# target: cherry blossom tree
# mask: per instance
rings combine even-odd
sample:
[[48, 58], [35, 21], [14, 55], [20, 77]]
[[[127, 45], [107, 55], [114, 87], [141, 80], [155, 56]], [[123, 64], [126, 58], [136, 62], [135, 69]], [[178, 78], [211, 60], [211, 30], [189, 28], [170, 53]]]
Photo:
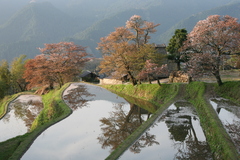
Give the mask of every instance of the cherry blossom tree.
[[192, 76], [198, 76], [202, 74], [211, 75], [215, 76], [215, 77], [219, 86], [222, 84], [220, 73], [220, 68], [222, 61], [224, 55], [234, 54], [239, 51], [240, 37], [240, 25], [237, 21], [237, 19], [227, 15], [226, 16], [214, 15], [210, 15], [207, 19], [199, 21], [193, 29], [188, 35], [183, 47], [182, 50], [190, 54], [190, 61], [186, 64]]
[[156, 51], [153, 45], [147, 41], [151, 38], [148, 34], [156, 32], [156, 27], [161, 24], [155, 24], [151, 22], [147, 22], [140, 17], [142, 16], [134, 15], [126, 23], [126, 27], [120, 27], [116, 28], [114, 32], [111, 33], [106, 37], [101, 38], [101, 42], [98, 45], [97, 49], [101, 51], [103, 55], [103, 60], [100, 65], [101, 73], [105, 73], [112, 76], [114, 72], [115, 78], [120, 78], [121, 75], [127, 74], [129, 78], [133, 85], [137, 85], [137, 80], [136, 78], [137, 74], [141, 71], [144, 65], [146, 60], [153, 56]]
[[161, 86], [160, 79], [159, 81], [159, 76], [163, 75], [167, 75], [168, 73], [168, 69], [167, 64], [165, 64], [159, 67], [158, 64], [154, 63], [153, 64], [151, 60], [147, 60], [143, 69], [138, 75], [138, 79], [148, 79], [148, 80], [151, 85], [151, 79], [157, 79], [158, 84]]
[[49, 88], [53, 88], [53, 83], [59, 84], [60, 87], [65, 83], [74, 79], [81, 71], [81, 67], [84, 67], [85, 62], [89, 61], [88, 55], [85, 50], [85, 48], [79, 45], [76, 45], [72, 42], [62, 42], [54, 44], [45, 44], [45, 48], [38, 48], [42, 54], [36, 56], [35, 58], [28, 61], [25, 66], [26, 68], [24, 75], [27, 82], [29, 82], [29, 87], [49, 85]]

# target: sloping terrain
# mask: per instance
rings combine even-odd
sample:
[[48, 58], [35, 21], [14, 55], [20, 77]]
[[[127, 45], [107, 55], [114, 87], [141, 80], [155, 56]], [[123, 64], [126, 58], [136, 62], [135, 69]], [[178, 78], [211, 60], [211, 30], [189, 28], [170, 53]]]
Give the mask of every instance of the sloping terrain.
[[[133, 1], [121, 0], [112, 1], [110, 0], [101, 0], [97, 1], [93, 0], [72, 0], [68, 1], [64, 0], [20, 0], [14, 3], [14, 2], [0, 0], [0, 59], [6, 59], [10, 61], [21, 54], [26, 54], [28, 58], [32, 58], [40, 52], [35, 48], [42, 47], [44, 43], [57, 43], [61, 41], [73, 41], [80, 45], [88, 47], [88, 52], [97, 57], [101, 57], [101, 54], [95, 49], [101, 37], [106, 36], [117, 27], [124, 26], [126, 21], [133, 15], [137, 14], [141, 15], [144, 20], [162, 24], [156, 29], [158, 30], [156, 34], [152, 35], [152, 42], [157, 43], [167, 43], [171, 37], [171, 32], [165, 36], [165, 32], [178, 22], [192, 15], [217, 7], [227, 4], [233, 0], [217, 0], [209, 1], [205, 0], [201, 1], [193, 0], [183, 0], [180, 2], [176, 2], [176, 0], [151, 0], [147, 1], [143, 0], [131, 0]], [[226, 8], [226, 13], [231, 12], [231, 5]], [[194, 24], [197, 19], [191, 18], [189, 23]], [[220, 13], [221, 9], [216, 13]], [[185, 24], [189, 22], [181, 22]], [[190, 28], [188, 24], [186, 28]]]
[[24, 54], [28, 55], [28, 58], [33, 58], [33, 55], [39, 54], [38, 50], [35, 48], [42, 47], [44, 43], [51, 43], [60, 41], [62, 38], [75, 33], [78, 27], [73, 18], [72, 18], [63, 12], [54, 7], [51, 3], [45, 2], [47, 3], [34, 4], [34, 3], [30, 4], [17, 13], [6, 23], [0, 27], [0, 59], [5, 59], [12, 60], [12, 58], [18, 56], [16, 55]]

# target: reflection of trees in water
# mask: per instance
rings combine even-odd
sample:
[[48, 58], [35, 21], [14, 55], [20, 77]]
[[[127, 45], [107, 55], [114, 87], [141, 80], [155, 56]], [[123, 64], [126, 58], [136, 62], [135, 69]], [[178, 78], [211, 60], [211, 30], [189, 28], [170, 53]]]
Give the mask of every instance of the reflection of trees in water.
[[[21, 102], [21, 100], [17, 100], [11, 103], [10, 104], [10, 109], [14, 111], [14, 116], [19, 119], [23, 120], [25, 124], [28, 129], [28, 131], [30, 130], [32, 123], [38, 115], [43, 108], [43, 105], [41, 101], [34, 101], [30, 100], [27, 102]], [[6, 122], [9, 122], [11, 116], [13, 116], [13, 115], [7, 114], [4, 118], [3, 120]]]
[[[222, 122], [230, 136], [238, 151], [239, 153], [240, 151], [240, 107], [237, 107], [236, 104], [235, 104], [228, 100], [222, 98], [218, 99], [213, 99], [211, 100], [217, 104], [216, 109], [216, 111], [219, 115], [223, 109], [236, 116], [231, 117], [233, 118], [233, 120], [230, 124], [226, 118], [225, 120], [227, 121], [222, 121]], [[222, 119], [225, 118], [224, 116]]]
[[78, 85], [77, 88], [72, 89], [68, 91], [68, 94], [64, 95], [64, 97], [63, 98], [67, 105], [73, 109], [74, 110], [87, 106], [88, 104], [87, 102], [91, 100], [92, 99], [88, 99], [88, 97], [92, 97], [96, 95], [92, 94], [90, 94], [87, 89], [84, 85]]
[[212, 156], [208, 144], [204, 141], [199, 141], [196, 132], [192, 123], [192, 120], [197, 120], [197, 117], [193, 114], [192, 110], [193, 111], [191, 107], [181, 107], [179, 106], [174, 109], [169, 109], [165, 115], [160, 119], [164, 120], [165, 119], [166, 124], [169, 129], [168, 130], [170, 134], [170, 139], [172, 139], [174, 146], [178, 151], [175, 155], [175, 159], [211, 159]]
[[[123, 107], [124, 104], [114, 104], [115, 111], [112, 111], [109, 118], [104, 118], [100, 119], [101, 125], [101, 129], [103, 133], [98, 137], [99, 142], [102, 146], [104, 149], [110, 146], [111, 150], [115, 149], [130, 135], [144, 122], [144, 120], [142, 116], [142, 113], [147, 112], [134, 104], [130, 104], [130, 109], [128, 113], [124, 112]], [[155, 144], [159, 144], [159, 143], [155, 141], [155, 135], [151, 135], [147, 131], [142, 137], [131, 146], [130, 150], [135, 153], [139, 153], [141, 150], [141, 148]], [[151, 113], [148, 113], [148, 119], [150, 114]]]
[[234, 120], [232, 124], [229, 123], [225, 124], [226, 129], [227, 127], [228, 133], [229, 133], [237, 148], [238, 152], [240, 152], [240, 121], [238, 121]]
[[182, 145], [183, 147], [178, 149], [177, 155], [176, 153], [175, 155], [175, 159], [183, 160], [190, 159], [198, 160], [209, 159], [207, 160], [213, 159], [211, 154], [210, 149], [208, 145], [205, 141], [199, 141], [197, 142], [192, 140], [192, 137], [187, 137], [185, 141], [185, 146], [184, 144]]
[[236, 104], [226, 99], [221, 98], [219, 99], [211, 99], [211, 101], [215, 102], [217, 105], [216, 110], [219, 115], [221, 111], [221, 109], [224, 109], [229, 112], [232, 113], [238, 117], [239, 120], [240, 118], [240, 107], [237, 107]]
[[140, 153], [142, 148], [146, 148], [144, 147], [149, 146], [155, 145], [153, 144], [159, 145], [160, 143], [156, 141], [156, 135], [152, 135], [148, 132], [146, 132], [139, 138], [141, 139], [139, 139], [130, 147], [130, 151], [134, 153]]

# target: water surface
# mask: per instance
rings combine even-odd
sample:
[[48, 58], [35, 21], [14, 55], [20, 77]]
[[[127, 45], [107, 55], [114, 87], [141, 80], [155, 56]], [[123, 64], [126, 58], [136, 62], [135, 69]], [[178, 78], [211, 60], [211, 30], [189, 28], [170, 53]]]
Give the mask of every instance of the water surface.
[[226, 99], [221, 98], [217, 98], [215, 99], [211, 99], [210, 102], [217, 113], [224, 126], [226, 130], [230, 136], [236, 147], [239, 153], [240, 153], [240, 107]]
[[199, 119], [195, 111], [189, 103], [180, 101], [171, 105], [157, 120], [140, 138], [118, 159], [128, 159], [135, 160], [144, 159], [153, 160], [160, 159], [164, 160], [181, 159], [192, 159], [197, 160], [208, 159], [212, 159], [211, 152], [202, 129], [200, 125]]
[[9, 112], [0, 120], [0, 127], [1, 131], [0, 138], [0, 142], [4, 141], [11, 138], [27, 133], [30, 129], [32, 123], [37, 116], [43, 108], [43, 105], [41, 100], [41, 96], [33, 95], [20, 95], [20, 96], [10, 103], [8, 108]]
[[83, 159], [88, 159], [95, 160], [104, 159], [128, 136], [143, 122], [145, 121], [148, 116], [144, 110], [133, 104], [129, 104], [126, 100], [100, 87], [81, 83], [75, 83], [70, 85], [70, 86], [63, 94], [65, 102], [72, 108], [73, 112], [70, 116], [44, 131], [34, 142], [28, 151], [23, 155], [22, 160], [45, 160], [52, 159], [50, 160]]

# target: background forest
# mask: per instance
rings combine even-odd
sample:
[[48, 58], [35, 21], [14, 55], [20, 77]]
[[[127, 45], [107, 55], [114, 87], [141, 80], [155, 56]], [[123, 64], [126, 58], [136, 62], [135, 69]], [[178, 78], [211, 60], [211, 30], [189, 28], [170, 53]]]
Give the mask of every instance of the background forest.
[[163, 43], [167, 44], [177, 28], [186, 28], [189, 33], [198, 21], [206, 18], [210, 15], [218, 14], [219, 15], [229, 15], [233, 17], [240, 18], [240, 0], [214, 0], [210, 1], [204, 0], [200, 1], [196, 0], [183, 0], [179, 1], [175, 0], [134, 0], [130, 1], [124, 0], [64, 0], [0, 0], [0, 60], [5, 59], [10, 62], [13, 58], [23, 54], [29, 58], [33, 58], [41, 52], [36, 48], [43, 47], [45, 43], [58, 43], [62, 41], [70, 41], [82, 46], [87, 47], [87, 52], [97, 57], [101, 57], [100, 52], [96, 50], [97, 44], [100, 40], [100, 38], [106, 36], [117, 27], [124, 26], [127, 19], [134, 15], [141, 15], [144, 20], [150, 21], [156, 23], [162, 24], [156, 28], [157, 32], [152, 35], [151, 42], [158, 44]]

